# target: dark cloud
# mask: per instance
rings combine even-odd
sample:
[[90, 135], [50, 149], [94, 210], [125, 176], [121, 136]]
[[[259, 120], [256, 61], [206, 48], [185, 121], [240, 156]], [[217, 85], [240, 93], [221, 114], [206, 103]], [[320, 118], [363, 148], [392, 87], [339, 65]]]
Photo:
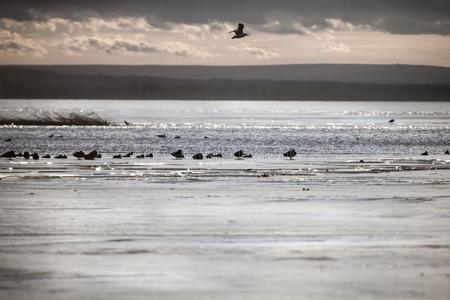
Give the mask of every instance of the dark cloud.
[[13, 1], [1, 1], [0, 6], [0, 17], [6, 17], [19, 20], [54, 17], [61, 17], [75, 19], [82, 19], [89, 16], [94, 17], [145, 16], [151, 22], [162, 24], [166, 22], [205, 23], [213, 20], [234, 22], [242, 21], [260, 28], [270, 19], [282, 20], [283, 26], [273, 32], [286, 33], [293, 30], [284, 20], [301, 20], [302, 24], [308, 27], [316, 26], [323, 27], [327, 26], [326, 19], [338, 19], [358, 25], [368, 25], [376, 29], [396, 33], [411, 34], [430, 33], [450, 35], [450, 0], [444, 0], [309, 0], [242, 0], [238, 1], [210, 0], [191, 0], [187, 1], [171, 0], [101, 0], [97, 1], [87, 0], [72, 1], [46, 0], [35, 1], [29, 0], [15, 0]]

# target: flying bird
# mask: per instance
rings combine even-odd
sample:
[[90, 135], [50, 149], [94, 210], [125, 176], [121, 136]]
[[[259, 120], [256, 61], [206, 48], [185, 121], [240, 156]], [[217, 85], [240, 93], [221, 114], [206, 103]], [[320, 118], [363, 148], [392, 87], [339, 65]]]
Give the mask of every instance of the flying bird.
[[239, 27], [235, 30], [230, 31], [229, 33], [235, 32], [234, 33], [236, 34], [231, 38], [233, 39], [238, 38], [242, 38], [249, 35], [249, 34], [243, 32], [244, 26], [244, 24], [243, 23], [239, 23], [238, 26]]

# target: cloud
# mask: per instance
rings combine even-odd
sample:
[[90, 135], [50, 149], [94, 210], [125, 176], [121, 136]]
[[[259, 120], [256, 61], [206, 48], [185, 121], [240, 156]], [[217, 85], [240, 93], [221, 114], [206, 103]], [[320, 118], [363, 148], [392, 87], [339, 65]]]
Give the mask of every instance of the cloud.
[[335, 35], [333, 30], [326, 30], [328, 31], [318, 32], [308, 32], [307, 34], [311, 36], [317, 40], [320, 44], [323, 50], [327, 52], [347, 53], [351, 52], [351, 48], [347, 45], [342, 42], [337, 41], [337, 39]]
[[188, 23], [169, 23], [165, 24], [169, 33], [181, 34], [189, 39], [193, 40], [204, 39], [211, 39], [209, 38], [217, 39], [219, 38], [218, 33], [228, 32], [232, 26], [230, 24], [217, 22], [213, 21], [214, 22], [199, 24], [201, 23], [186, 24]]
[[71, 33], [76, 32], [80, 33], [93, 32], [111, 32], [115, 31], [126, 32], [157, 32], [159, 29], [149, 24], [145, 18], [141, 17], [131, 17], [109, 18], [90, 17], [78, 20], [73, 20], [66, 18], [53, 17], [47, 19], [18, 21], [7, 18], [0, 18], [0, 28], [8, 29], [21, 32], [25, 32], [29, 34], [34, 33]]
[[322, 43], [322, 45], [323, 49], [328, 52], [336, 52], [347, 53], [351, 52], [351, 48], [347, 45], [341, 42], [336, 42], [331, 40], [327, 40]]
[[168, 22], [152, 24], [144, 17], [130, 17], [108, 18], [92, 17], [76, 20], [65, 18], [54, 17], [49, 19], [17, 21], [9, 18], [0, 18], [0, 28], [28, 34], [62, 34], [67, 33], [71, 34], [75, 33], [79, 34], [94, 33], [156, 33], [179, 34], [192, 40], [217, 38], [219, 33], [227, 32], [227, 30], [233, 26], [229, 23], [217, 22], [213, 21], [209, 23], [176, 23]]
[[339, 19], [331, 18], [327, 19], [325, 19], [326, 24], [330, 27], [327, 28], [330, 29], [340, 31], [372, 31], [373, 27], [369, 25], [358, 24], [354, 24], [350, 22]]
[[232, 46], [229, 47], [230, 50], [236, 52], [243, 52], [252, 56], [259, 60], [264, 60], [278, 57], [281, 55], [278, 53], [274, 52], [255, 47], [250, 46], [247, 44], [241, 44], [241, 46], [240, 47]]
[[[85, 19], [75, 20], [54, 17], [49, 19], [16, 21], [8, 18], [0, 18], [0, 30], [35, 39], [40, 40], [41, 44], [54, 46], [56, 50], [62, 50], [64, 54], [75, 56], [87, 55], [91, 52], [104, 52], [110, 55], [117, 54], [164, 54], [182, 57], [208, 58], [220, 56], [219, 54], [206, 50], [203, 45], [193, 46], [182, 41], [183, 39], [194, 40], [200, 40], [219, 39], [219, 33], [223, 33], [229, 24], [214, 22], [206, 24], [162, 23], [158, 27], [151, 24], [143, 17], [131, 17], [109, 18], [90, 17]], [[30, 52], [35, 49], [36, 55], [42, 55], [46, 53], [43, 48], [39, 48], [37, 43], [32, 43], [30, 39], [9, 43], [4, 42], [4, 47], [10, 49], [8, 55]], [[22, 50], [16, 50], [18, 44], [23, 45]]]
[[323, 50], [327, 52], [332, 52], [347, 53], [351, 52], [351, 48], [342, 42], [337, 41], [337, 39], [334, 33], [337, 31], [370, 31], [371, 27], [369, 26], [357, 25], [337, 19], [327, 19], [323, 25], [319, 26], [315, 25], [308, 27], [298, 20], [285, 20], [281, 22], [277, 20], [271, 20], [264, 24], [261, 28], [262, 31], [273, 32], [284, 34], [290, 34], [305, 35], [313, 37], [320, 45]]
[[95, 32], [106, 30], [119, 31], [134, 31], [132, 32], [141, 31], [147, 32], [154, 31], [160, 31], [158, 29], [148, 23], [146, 19], [142, 17], [129, 17], [109, 18], [105, 18], [91, 17], [82, 21], [83, 29], [89, 30]]
[[78, 37], [66, 39], [62, 42], [54, 44], [56, 46], [67, 51], [71, 54], [81, 54], [82, 52], [93, 51], [102, 51], [112, 55], [115, 52], [120, 52], [149, 53], [154, 53], [158, 52], [158, 49], [149, 43], [135, 40], [126, 40], [117, 38], [101, 37]]
[[15, 31], [16, 30], [20, 30], [24, 28], [23, 26], [23, 22], [18, 21], [8, 18], [0, 18], [0, 28], [2, 29], [6, 29]]
[[160, 51], [166, 53], [184, 57], [189, 57], [206, 58], [217, 57], [221, 54], [211, 52], [203, 49], [199, 49], [192, 46], [188, 44], [181, 42], [170, 41], [168, 42], [162, 42], [159, 46]]
[[207, 24], [213, 21], [235, 23], [239, 21], [255, 27], [263, 25], [270, 18], [284, 19], [289, 18], [298, 18], [307, 27], [317, 26], [318, 27], [327, 26], [327, 20], [342, 20], [342, 24], [333, 24], [340, 26], [347, 23], [369, 26], [381, 31], [404, 34], [433, 34], [450, 35], [450, 0], [429, 0], [425, 1], [405, 0], [297, 0], [243, 0], [237, 1], [207, 0], [173, 1], [149, 0], [103, 0], [95, 1], [89, 0], [69, 1], [47, 0], [15, 0], [15, 1], [0, 1], [0, 16], [16, 20], [33, 20], [55, 18], [66, 18], [77, 20], [93, 17], [98, 18], [104, 18], [141, 17], [159, 23]]
[[286, 34], [298, 34], [302, 35], [309, 31], [317, 30], [317, 26], [313, 25], [309, 29], [305, 26], [298, 20], [287, 18], [277, 19], [279, 18], [269, 18], [266, 22], [256, 27], [260, 31], [269, 33]]
[[[0, 62], [5, 63], [92, 63], [231, 64], [255, 63], [256, 59], [263, 63], [344, 62], [411, 63], [449, 65], [450, 1], [387, 0], [242, 0], [238, 1], [202, 0], [177, 1], [173, 0], [84, 0], [70, 1], [42, 0], [16, 0], [12, 1], [0, 1], [0, 30], [4, 31], [1, 43]], [[235, 28], [238, 22], [243, 22], [251, 38], [231, 42], [229, 31]], [[35, 59], [34, 56], [46, 56], [42, 59]], [[23, 59], [24, 55], [31, 58], [27, 60]], [[68, 58], [67, 54], [77, 56]]]
[[30, 55], [40, 57], [45, 55], [49, 52], [38, 43], [31, 39], [22, 37], [22, 36], [16, 33], [11, 32], [7, 30], [0, 29], [0, 56], [21, 56]]
[[70, 55], [79, 55], [90, 51], [99, 52], [104, 52], [110, 55], [115, 54], [137, 54], [141, 55], [148, 54], [154, 54], [156, 53], [173, 55], [183, 57], [193, 57], [204, 58], [213, 57], [217, 55], [208, 51], [199, 49], [185, 43], [179, 42], [164, 42], [157, 44], [153, 44], [147, 41], [143, 40], [144, 36], [136, 35], [133, 39], [117, 36], [98, 36], [82, 37], [68, 38], [60, 42], [55, 43], [54, 46], [63, 50]]
[[39, 32], [49, 32], [53, 33], [58, 31], [63, 32], [72, 32], [77, 29], [81, 29], [83, 25], [79, 22], [73, 21], [61, 18], [51, 18], [44, 21], [40, 21], [22, 22], [22, 27], [27, 29], [29, 33], [34, 31]]
[[[283, 34], [296, 34], [303, 35], [305, 34], [310, 35], [315, 32], [334, 31], [373, 31], [374, 27], [370, 25], [356, 24], [339, 19], [332, 18], [326, 19], [316, 24], [308, 25], [305, 21], [300, 18], [294, 18], [287, 17], [279, 19], [273, 18], [269, 18], [265, 23], [258, 26], [258, 29], [263, 32]], [[379, 25], [379, 22], [376, 24]]]

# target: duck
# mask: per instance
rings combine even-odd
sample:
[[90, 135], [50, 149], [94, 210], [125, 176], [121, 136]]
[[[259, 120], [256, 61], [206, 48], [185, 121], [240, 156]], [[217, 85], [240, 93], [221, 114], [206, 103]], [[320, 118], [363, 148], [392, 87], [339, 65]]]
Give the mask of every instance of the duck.
[[0, 157], [7, 158], [15, 158], [17, 155], [14, 151], [10, 150], [12, 151], [8, 151], [2, 154]]
[[198, 153], [192, 156], [194, 157], [191, 157], [195, 160], [202, 160], [203, 158], [203, 154], [202, 153]]
[[173, 152], [170, 154], [176, 158], [180, 159], [184, 158], [184, 155], [181, 149], [179, 150], [178, 150], [174, 152]]
[[72, 155], [78, 159], [84, 158], [85, 156], [85, 155], [84, 151], [77, 151], [72, 154]]
[[288, 151], [283, 154], [283, 156], [288, 157], [290, 158], [288, 159], [291, 159], [296, 156], [297, 153], [296, 153], [295, 149], [289, 149]]
[[94, 150], [88, 153], [89, 154], [84, 155], [84, 159], [87, 160], [95, 160], [93, 159], [98, 158], [98, 154], [97, 151]]

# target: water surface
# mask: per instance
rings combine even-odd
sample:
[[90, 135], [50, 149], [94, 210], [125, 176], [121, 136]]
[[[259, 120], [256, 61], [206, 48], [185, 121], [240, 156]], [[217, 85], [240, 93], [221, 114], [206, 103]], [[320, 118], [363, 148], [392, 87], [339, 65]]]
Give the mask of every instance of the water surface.
[[[0, 126], [0, 151], [35, 151], [53, 155], [66, 153], [70, 159], [0, 159], [0, 299], [149, 299], [242, 299], [447, 299], [450, 295], [450, 156], [443, 154], [450, 146], [449, 104], [445, 103], [387, 102], [367, 103], [355, 102], [105, 101], [2, 101], [0, 105], [4, 113], [31, 105], [37, 110], [67, 112], [91, 110], [115, 123], [111, 126]], [[103, 158], [91, 161], [79, 160], [70, 155], [75, 150], [102, 152]], [[190, 157], [197, 152], [222, 152], [224, 157], [198, 161]], [[240, 149], [253, 154], [251, 159], [235, 159], [232, 154]], [[169, 153], [178, 149], [185, 151], [186, 159], [176, 160]], [[281, 154], [293, 147], [299, 154], [291, 161]], [[113, 155], [131, 151], [135, 153], [130, 158], [112, 159]], [[154, 158], [137, 159], [135, 154], [154, 153]], [[155, 137], [164, 132], [168, 138]]]

